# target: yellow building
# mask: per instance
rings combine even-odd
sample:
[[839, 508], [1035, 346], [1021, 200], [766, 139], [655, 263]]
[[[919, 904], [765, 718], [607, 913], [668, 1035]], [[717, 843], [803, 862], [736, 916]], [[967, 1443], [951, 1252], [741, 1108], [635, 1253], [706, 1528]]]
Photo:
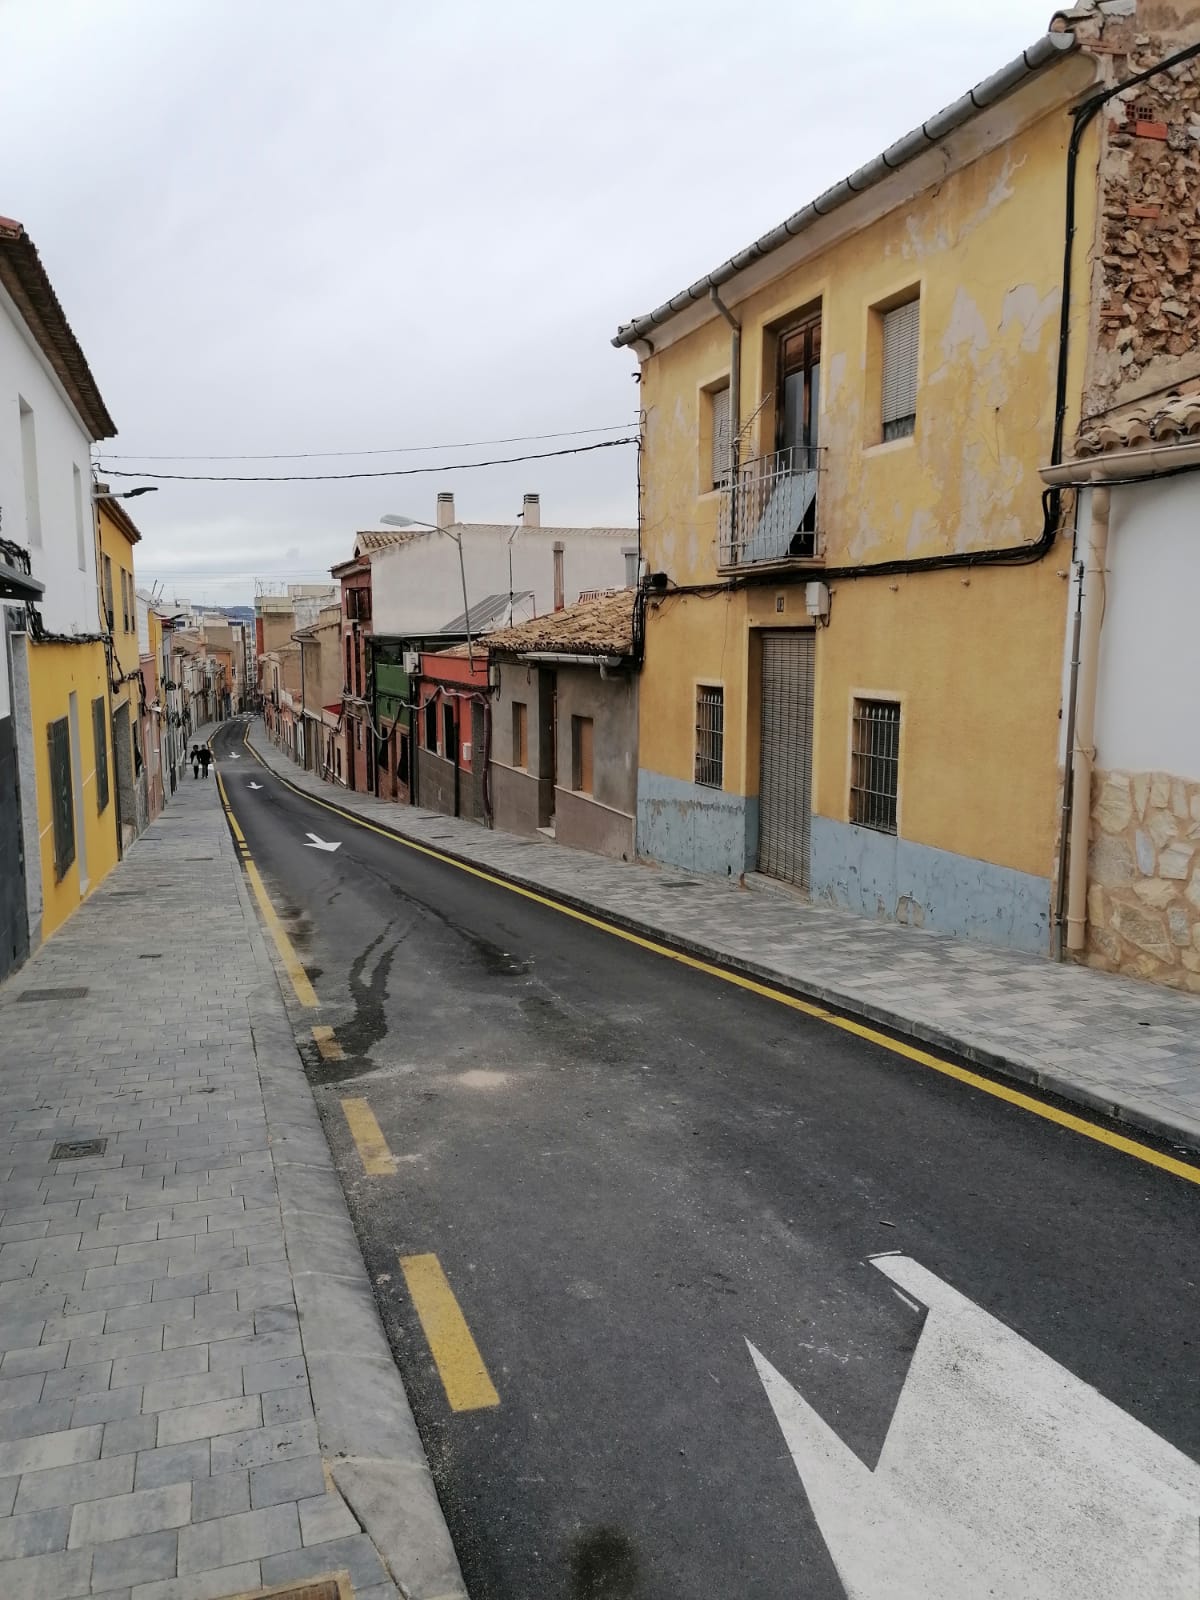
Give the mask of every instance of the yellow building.
[[[1090, 250], [1105, 211], [1137, 200], [1119, 192], [1122, 149], [1137, 139], [1131, 95], [1072, 111], [1125, 77], [1139, 16], [1111, 18], [1084, 5], [977, 88], [694, 285], [619, 330], [614, 343], [639, 355], [644, 428], [642, 548], [649, 574], [639, 721], [638, 843], [641, 854], [686, 868], [735, 876], [762, 871], [837, 906], [1033, 951], [1049, 950], [1056, 907], [1064, 649], [1074, 501], [1070, 489], [1044, 495], [1038, 468], [1061, 455], [1095, 365]], [[1074, 170], [1074, 255], [1064, 283], [1064, 193]], [[1168, 54], [1176, 40], [1159, 31], [1138, 47]]]
[[24, 893], [30, 947], [54, 931], [109, 872], [119, 856], [109, 731], [109, 673], [97, 594], [97, 551], [90, 462], [91, 445], [116, 431], [32, 241], [19, 223], [0, 218], [0, 494], [6, 540], [16, 545], [44, 590], [35, 605], [1, 616], [9, 672], [20, 800]]
[[98, 484], [97, 506], [100, 547], [100, 605], [105, 627], [112, 640], [111, 738], [115, 773], [115, 791], [122, 848], [126, 847], [149, 821], [145, 751], [142, 746], [142, 690], [133, 548], [142, 537], [123, 505], [116, 498], [106, 498], [108, 485]]

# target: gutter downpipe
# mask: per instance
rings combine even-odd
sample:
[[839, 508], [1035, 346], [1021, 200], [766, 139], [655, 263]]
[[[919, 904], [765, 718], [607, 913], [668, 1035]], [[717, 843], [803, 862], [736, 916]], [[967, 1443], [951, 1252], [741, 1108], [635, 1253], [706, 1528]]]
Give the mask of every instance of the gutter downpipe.
[[709, 297], [715, 308], [729, 325], [731, 331], [729, 429], [729, 466], [730, 478], [729, 501], [729, 525], [731, 545], [736, 536], [738, 478], [740, 446], [740, 407], [742, 326], [721, 299], [717, 285], [710, 287]]
[[1073, 734], [1066, 927], [1066, 949], [1071, 952], [1083, 951], [1086, 942], [1088, 858], [1091, 788], [1095, 757], [1094, 741], [1100, 635], [1104, 608], [1104, 591], [1111, 508], [1111, 489], [1100, 481], [1092, 485], [1088, 536], [1081, 580], [1081, 618], [1076, 624], [1079, 636], [1077, 677], [1073, 715]]

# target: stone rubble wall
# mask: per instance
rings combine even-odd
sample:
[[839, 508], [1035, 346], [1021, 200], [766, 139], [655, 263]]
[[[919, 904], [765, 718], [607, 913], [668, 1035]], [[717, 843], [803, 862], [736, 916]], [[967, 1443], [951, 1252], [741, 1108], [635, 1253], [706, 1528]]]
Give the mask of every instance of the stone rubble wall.
[[1200, 994], [1200, 784], [1163, 773], [1094, 773], [1090, 831], [1087, 964], [1106, 970], [1122, 972]]
[[[1200, 58], [1194, 57], [1111, 99], [1102, 112], [1098, 233], [1093, 249], [1094, 345], [1083, 408], [1088, 416], [1179, 386], [1200, 374]], [[1104, 75], [1110, 82], [1125, 79], [1200, 40], [1200, 9], [1147, 4], [1142, 0], [1135, 15], [1104, 17], [1097, 35], [1082, 29], [1083, 48], [1109, 60]]]

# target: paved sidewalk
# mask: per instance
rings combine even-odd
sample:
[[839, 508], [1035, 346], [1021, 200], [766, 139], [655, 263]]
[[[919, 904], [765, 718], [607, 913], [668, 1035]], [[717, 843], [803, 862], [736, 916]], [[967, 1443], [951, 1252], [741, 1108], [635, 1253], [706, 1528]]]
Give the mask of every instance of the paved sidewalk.
[[251, 741], [266, 765], [303, 791], [443, 852], [675, 947], [774, 983], [915, 1040], [953, 1051], [986, 1067], [1192, 1148], [1200, 1148], [1200, 999], [1149, 984], [864, 918], [807, 902], [788, 891], [741, 887], [719, 880], [636, 864], [623, 864], [550, 843], [483, 829], [477, 824], [352, 793], [303, 771], [270, 742], [261, 721], [251, 724]]
[[[185, 777], [164, 811], [90, 900], [0, 991], [0, 1595], [6, 1600], [209, 1600], [339, 1570], [350, 1574], [356, 1600], [465, 1600], [465, 1592], [406, 1398], [388, 1346], [263, 938], [232, 846], [215, 783]], [[99, 1139], [101, 1153], [53, 1158], [56, 1142]]]

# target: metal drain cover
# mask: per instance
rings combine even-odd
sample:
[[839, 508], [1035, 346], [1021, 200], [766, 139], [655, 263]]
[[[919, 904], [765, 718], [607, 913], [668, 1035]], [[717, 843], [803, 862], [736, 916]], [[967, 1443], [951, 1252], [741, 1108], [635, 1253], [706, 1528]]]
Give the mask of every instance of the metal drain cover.
[[81, 999], [88, 995], [89, 989], [85, 987], [61, 987], [59, 988], [27, 989], [14, 996], [16, 1000], [24, 1002], [47, 1002], [70, 999]]
[[54, 1145], [49, 1160], [53, 1162], [102, 1155], [106, 1152], [107, 1137], [97, 1137], [95, 1138], [59, 1142]]
[[307, 1580], [281, 1588], [255, 1591], [250, 1594], [230, 1597], [230, 1600], [352, 1600], [352, 1591], [348, 1578], [341, 1575], [325, 1579]]

